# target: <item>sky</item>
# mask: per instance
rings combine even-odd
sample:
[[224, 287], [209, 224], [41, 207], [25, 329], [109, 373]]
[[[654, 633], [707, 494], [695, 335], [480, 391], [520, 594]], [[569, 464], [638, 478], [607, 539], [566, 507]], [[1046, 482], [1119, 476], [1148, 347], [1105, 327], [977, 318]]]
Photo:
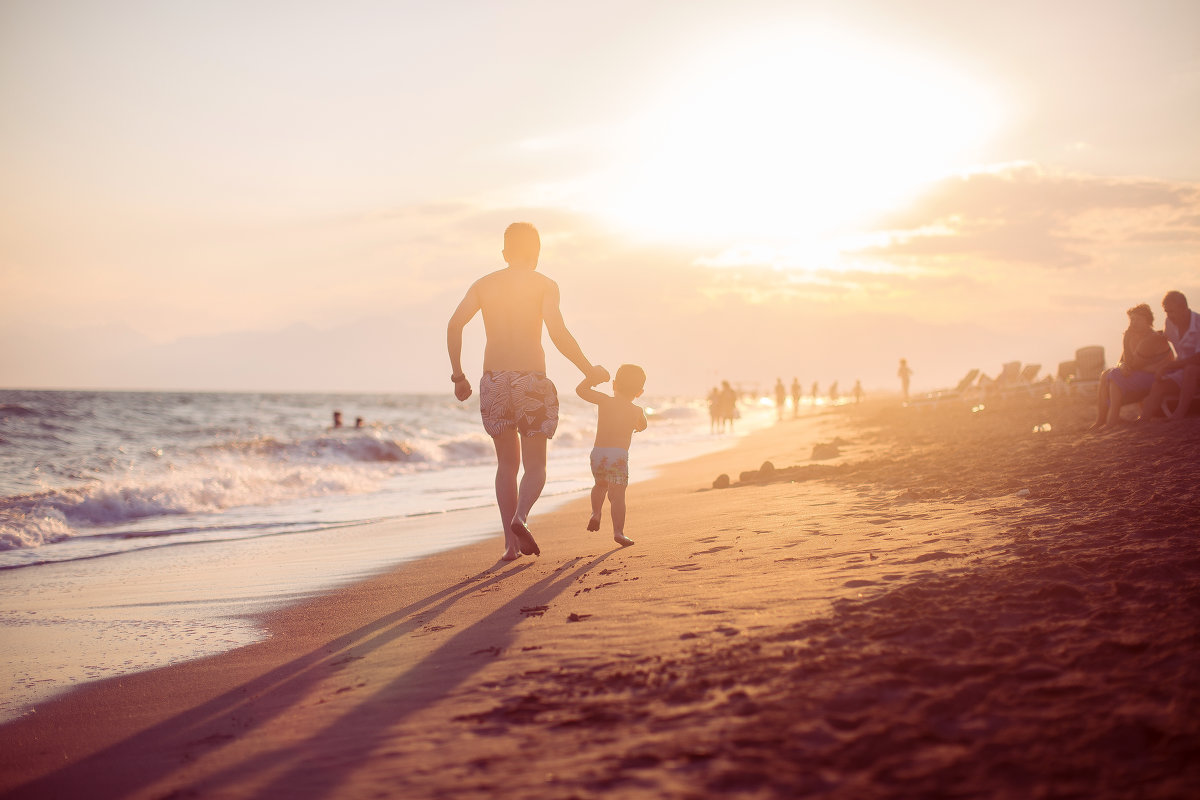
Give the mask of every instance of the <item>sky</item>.
[[[721, 379], [766, 389], [778, 378], [895, 391], [898, 359], [908, 358], [917, 390], [952, 385], [972, 367], [993, 375], [1009, 360], [1054, 368], [1081, 347], [1100, 343], [1115, 363], [1129, 306], [1147, 301], [1157, 312], [1168, 288], [1200, 298], [1200, 5], [1189, 0], [976, 3], [867, 0], [832, 2], [304, 2], [2, 0], [0, 18], [0, 387], [304, 391], [450, 391], [445, 323], [472, 280], [501, 267], [502, 231], [512, 220], [532, 221], [542, 233], [541, 270], [559, 283], [566, 322], [590, 359], [611, 367], [631, 361], [647, 368], [647, 393], [701, 395]], [[480, 369], [483, 331], [478, 319], [467, 328], [464, 363]], [[575, 368], [552, 352], [549, 373], [562, 386], [574, 385]]]

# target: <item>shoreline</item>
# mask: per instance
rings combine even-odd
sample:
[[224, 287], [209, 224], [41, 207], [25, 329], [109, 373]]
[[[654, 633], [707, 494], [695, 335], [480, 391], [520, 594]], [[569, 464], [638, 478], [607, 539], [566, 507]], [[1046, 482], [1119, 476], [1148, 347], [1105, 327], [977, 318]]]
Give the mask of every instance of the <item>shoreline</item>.
[[[1169, 525], [1150, 538], [1097, 530], [1096, 519], [1119, 520], [1112, 507], [1076, 523], [1067, 516], [1098, 458], [1122, 463], [1112, 444], [1138, 449], [1127, 433], [1081, 439], [1073, 428], [1079, 410], [1055, 407], [1055, 436], [1030, 436], [1023, 408], [965, 417], [910, 415], [911, 436], [886, 416], [832, 414], [751, 434], [726, 451], [689, 460], [631, 488], [629, 533], [639, 544], [616, 550], [605, 520], [600, 540], [585, 532], [586, 497], [536, 517], [543, 557], [496, 565], [495, 542], [469, 544], [269, 615], [272, 638], [222, 655], [85, 687], [0, 730], [4, 792], [65, 796], [86, 785], [90, 796], [331, 796], [399, 790], [409, 796], [486, 797], [500, 784], [526, 797], [592, 796], [619, 787], [624, 796], [672, 796], [737, 791], [759, 795], [892, 796], [943, 785], [1014, 798], [1030, 787], [1077, 787], [1086, 781], [1079, 759], [1094, 761], [1093, 780], [1118, 774], [1111, 797], [1135, 774], [1153, 780], [1150, 797], [1197, 785], [1197, 693], [1181, 687], [1197, 673], [1195, 613], [1179, 616], [1200, 584], [1195, 544]], [[1136, 621], [1158, 624], [1167, 660], [1134, 629], [1097, 629], [1080, 607], [1123, 603], [1139, 593], [1156, 601]], [[1174, 570], [1125, 571], [1129, 589], [1111, 592], [1082, 566], [1061, 565], [1057, 547], [1078, 560], [1103, 545], [1117, 549], [1105, 563], [1110, 571], [1155, 557], [1172, 560]], [[766, 459], [781, 467], [774, 479], [712, 490], [716, 474], [753, 470]], [[808, 452], [839, 434], [849, 440], [845, 456], [814, 472]], [[1000, 740], [1036, 743], [1037, 760], [988, 749]], [[1071, 468], [1054, 488], [1036, 470], [1063, 458]], [[1080, 650], [1104, 654], [1102, 673], [1063, 654]], [[1041, 708], [1040, 718], [988, 705], [1001, 699]], [[1044, 629], [1058, 630], [1055, 647], [1031, 652], [1027, 639], [1047, 636]], [[1124, 717], [1114, 722], [1101, 696], [1126, 697]], [[1089, 737], [1063, 740], [1082, 708]], [[1138, 676], [1149, 668], [1158, 678], [1153, 693]], [[954, 610], [985, 589], [989, 602]], [[981, 459], [992, 459], [969, 471], [954, 459]], [[1197, 427], [1188, 420], [1182, 433], [1194, 445]], [[1197, 504], [1194, 488], [1181, 499], [1190, 512]], [[998, 651], [988, 629], [1011, 645]]]
[[[358, 581], [435, 552], [498, 535], [493, 501], [484, 505], [406, 515], [254, 537], [166, 542], [137, 549], [5, 569], [0, 597], [5, 607], [0, 624], [7, 647], [0, 664], [11, 681], [0, 701], [0, 723], [12, 721], [64, 691], [93, 682], [219, 653], [263, 639], [270, 634], [257, 620], [262, 613]], [[737, 438], [658, 443], [642, 472], [653, 475], [659, 464], [704, 451], [715, 452], [736, 445]], [[548, 484], [537, 511], [547, 512], [579, 497], [587, 463], [583, 463]], [[472, 468], [471, 485], [485, 481], [473, 473], [486, 472], [490, 484], [493, 468]], [[419, 491], [428, 491], [429, 477], [420, 477]]]

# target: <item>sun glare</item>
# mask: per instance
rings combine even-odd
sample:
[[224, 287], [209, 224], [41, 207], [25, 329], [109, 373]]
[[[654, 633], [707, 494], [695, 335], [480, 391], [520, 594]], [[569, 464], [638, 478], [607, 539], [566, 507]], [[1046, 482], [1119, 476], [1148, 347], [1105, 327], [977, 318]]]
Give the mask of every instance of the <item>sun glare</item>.
[[758, 37], [694, 62], [664, 89], [655, 106], [628, 126], [620, 160], [609, 173], [600, 211], [621, 225], [653, 237], [700, 239], [747, 235], [791, 239], [831, 232], [869, 214], [892, 207], [925, 183], [966, 166], [1000, 123], [1000, 106], [983, 89], [957, 74], [951, 67], [826, 32], [805, 35]]

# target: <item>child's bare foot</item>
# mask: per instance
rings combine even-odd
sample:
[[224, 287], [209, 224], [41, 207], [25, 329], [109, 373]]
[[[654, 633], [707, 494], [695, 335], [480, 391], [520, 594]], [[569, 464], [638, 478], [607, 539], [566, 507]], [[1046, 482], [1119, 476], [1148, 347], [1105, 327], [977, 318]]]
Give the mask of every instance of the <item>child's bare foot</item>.
[[600, 527], [601, 520], [593, 515], [589, 520], [587, 527], [587, 531], [598, 531]]
[[525, 555], [540, 555], [540, 549], [533, 537], [526, 524], [520, 520], [514, 519], [511, 523], [511, 532], [516, 536], [519, 543], [520, 552]]
[[622, 546], [627, 547], [635, 544], [634, 540], [628, 538], [622, 534], [614, 534], [614, 540]]

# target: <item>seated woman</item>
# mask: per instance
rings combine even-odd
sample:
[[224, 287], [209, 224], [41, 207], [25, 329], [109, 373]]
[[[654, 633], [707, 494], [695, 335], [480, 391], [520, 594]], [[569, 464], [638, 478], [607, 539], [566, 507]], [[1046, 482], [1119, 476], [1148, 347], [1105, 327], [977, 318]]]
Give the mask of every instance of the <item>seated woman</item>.
[[1154, 314], [1148, 304], [1143, 303], [1128, 309], [1129, 325], [1124, 334], [1122, 356], [1117, 366], [1102, 373], [1097, 396], [1097, 418], [1090, 430], [1114, 424], [1119, 420], [1121, 405], [1138, 401], [1146, 397], [1154, 383], [1154, 371], [1170, 354], [1169, 344], [1163, 334], [1153, 329]]

